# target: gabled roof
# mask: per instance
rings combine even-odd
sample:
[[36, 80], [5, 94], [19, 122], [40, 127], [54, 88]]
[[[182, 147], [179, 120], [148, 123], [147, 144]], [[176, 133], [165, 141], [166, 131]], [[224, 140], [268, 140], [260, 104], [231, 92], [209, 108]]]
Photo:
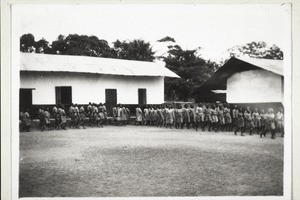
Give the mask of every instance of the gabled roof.
[[226, 90], [226, 87], [227, 79], [235, 73], [251, 70], [259, 69], [263, 69], [279, 75], [283, 77], [283, 60], [273, 60], [269, 59], [253, 58], [245, 58], [247, 57], [240, 58], [232, 57], [208, 79], [205, 83], [201, 85], [199, 89], [200, 91], [207, 90]]
[[20, 71], [31, 71], [54, 72], [71, 72], [84, 73], [105, 74], [112, 75], [135, 76], [163, 76], [180, 78], [178, 75], [166, 68], [157, 63], [153, 62], [139, 61], [105, 58], [84, 56], [62, 55], [45, 54], [25, 53], [20, 53], [21, 58], [20, 67]]

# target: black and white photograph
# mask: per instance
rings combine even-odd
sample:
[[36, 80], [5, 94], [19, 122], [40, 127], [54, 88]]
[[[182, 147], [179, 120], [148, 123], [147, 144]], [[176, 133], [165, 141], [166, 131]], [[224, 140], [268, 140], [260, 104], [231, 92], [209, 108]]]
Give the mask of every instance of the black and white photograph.
[[15, 198], [82, 197], [221, 197], [289, 199], [291, 194], [291, 112], [291, 67], [290, 60], [291, 4], [121, 4], [21, 4], [12, 6], [13, 84], [14, 92], [14, 133], [13, 170]]

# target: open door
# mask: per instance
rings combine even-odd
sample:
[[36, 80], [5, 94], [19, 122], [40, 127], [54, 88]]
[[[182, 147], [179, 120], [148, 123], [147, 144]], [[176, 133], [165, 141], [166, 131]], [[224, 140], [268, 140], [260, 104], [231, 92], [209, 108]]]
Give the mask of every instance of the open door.
[[111, 116], [112, 116], [113, 111], [112, 113], [113, 106], [114, 107], [117, 103], [117, 90], [115, 89], [106, 89], [105, 92], [106, 97], [105, 98], [106, 106], [108, 115]]
[[147, 104], [147, 98], [146, 89], [138, 89], [138, 104], [143, 105]]
[[32, 90], [34, 89], [23, 89], [21, 88], [19, 92], [19, 107], [20, 111], [28, 111], [31, 116], [32, 114]]

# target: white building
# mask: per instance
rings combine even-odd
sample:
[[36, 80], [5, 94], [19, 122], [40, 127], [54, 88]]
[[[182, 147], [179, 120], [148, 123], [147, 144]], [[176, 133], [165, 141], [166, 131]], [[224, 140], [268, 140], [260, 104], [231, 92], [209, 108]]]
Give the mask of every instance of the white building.
[[[204, 95], [208, 93], [218, 93], [219, 97], [221, 92], [223, 94], [223, 101], [225, 98], [228, 103], [242, 104], [271, 103], [283, 103], [284, 82], [283, 69], [283, 60], [277, 60], [254, 58], [238, 58], [232, 57], [202, 85], [199, 95]], [[216, 98], [212, 98], [213, 100], [217, 100]]]
[[72, 103], [83, 104], [87, 104], [90, 102], [101, 103], [106, 103], [108, 108], [117, 103], [128, 104], [160, 104], [164, 102], [164, 77], [180, 77], [166, 68], [154, 62], [137, 61], [105, 58], [81, 56], [57, 55], [26, 53], [21, 53], [20, 70], [20, 108], [30, 108], [35, 105], [45, 105], [64, 104], [68, 105]]

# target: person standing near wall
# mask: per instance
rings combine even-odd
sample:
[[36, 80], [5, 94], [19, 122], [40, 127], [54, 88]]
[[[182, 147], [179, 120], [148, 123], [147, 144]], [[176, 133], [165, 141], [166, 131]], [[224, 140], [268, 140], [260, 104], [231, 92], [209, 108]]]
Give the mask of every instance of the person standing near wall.
[[112, 114], [113, 118], [113, 122], [116, 126], [117, 122], [117, 105], [115, 105], [112, 110], [113, 110], [113, 114], [112, 112], [113, 116]]
[[[126, 107], [125, 105], [126, 117], [126, 124], [129, 124], [130, 122], [130, 110], [127, 105]], [[103, 111], [104, 113], [104, 110]]]
[[239, 113], [238, 107], [239, 106], [235, 105], [233, 110], [232, 111], [232, 124], [231, 129], [232, 131], [235, 126], [237, 129], [238, 125], [238, 111]]
[[225, 118], [224, 109], [222, 105], [219, 105], [217, 108], [218, 112], [219, 122], [220, 131], [224, 131], [225, 127]]
[[279, 108], [279, 110], [276, 115], [276, 126], [277, 130], [281, 133], [281, 137], [284, 137], [284, 119], [283, 108]]
[[224, 108], [224, 112], [225, 126], [225, 130], [227, 131], [231, 131], [232, 129], [232, 120], [230, 107], [229, 107], [227, 103]]
[[262, 137], [262, 134], [265, 136], [266, 136], [266, 134], [269, 130], [271, 133], [271, 139], [275, 139], [276, 126], [275, 125], [275, 117], [274, 113], [273, 108], [269, 108], [268, 111], [268, 113], [266, 115], [266, 124], [265, 131], [262, 133], [261, 134], [260, 137]]
[[238, 111], [236, 112], [237, 116], [237, 129], [235, 131], [235, 135], [237, 135], [237, 133], [240, 129], [241, 131], [241, 136], [244, 136], [244, 120], [243, 113], [241, 108], [238, 108]]
[[246, 131], [248, 129], [250, 130], [249, 135], [252, 135], [253, 127], [253, 123], [251, 111], [249, 106], [247, 106], [247, 108], [244, 113], [245, 123], [245, 127], [244, 131]]
[[[266, 127], [266, 114], [264, 109], [262, 109], [260, 113], [260, 127], [258, 132], [261, 131], [263, 132], [260, 134], [261, 138], [263, 134], [261, 134], [265, 131]], [[265, 133], [264, 136], [266, 136]]]
[[139, 104], [138, 107], [136, 109], [136, 125], [142, 125], [142, 117], [143, 113], [141, 109], [141, 107]]
[[252, 112], [253, 126], [253, 130], [255, 129], [257, 130], [257, 134], [259, 134], [259, 130], [261, 125], [260, 120], [261, 120], [260, 115], [258, 112], [258, 110], [259, 109], [255, 108], [253, 114]]
[[49, 132], [50, 129], [51, 131], [50, 117], [50, 113], [48, 108], [46, 108], [45, 111], [45, 116], [44, 114], [45, 120], [45, 125]]
[[80, 115], [78, 127], [80, 128], [80, 126], [82, 126], [84, 130], [85, 128], [85, 126], [87, 114], [85, 111], [83, 106], [81, 106], [79, 110], [79, 117]]
[[187, 129], [189, 129], [190, 123], [190, 117], [188, 112], [188, 108], [187, 104], [185, 104], [183, 109], [182, 110], [183, 121], [181, 127], [182, 130], [186, 124]]
[[39, 124], [39, 128], [43, 131], [45, 128], [45, 113], [43, 109], [44, 108], [40, 108], [38, 113], [38, 117], [40, 122]]
[[[211, 105], [209, 104], [205, 105], [204, 103], [203, 107], [204, 121], [201, 123], [203, 123], [202, 126], [202, 131], [205, 131], [205, 128], [206, 126], [211, 127], [212, 121], [212, 112]], [[208, 128], [208, 131], [210, 131], [210, 128]]]
[[211, 108], [211, 122], [209, 128], [209, 132], [211, 129], [211, 127], [214, 131], [215, 129], [215, 132], [218, 132], [218, 111], [216, 107], [214, 106], [216, 105], [212, 105]]
[[193, 104], [191, 104], [188, 110], [189, 112], [190, 122], [190, 126], [193, 128], [195, 128], [195, 124], [196, 114], [195, 109]]
[[144, 111], [144, 123], [147, 125], [149, 125], [149, 111], [148, 106], [145, 106]]

